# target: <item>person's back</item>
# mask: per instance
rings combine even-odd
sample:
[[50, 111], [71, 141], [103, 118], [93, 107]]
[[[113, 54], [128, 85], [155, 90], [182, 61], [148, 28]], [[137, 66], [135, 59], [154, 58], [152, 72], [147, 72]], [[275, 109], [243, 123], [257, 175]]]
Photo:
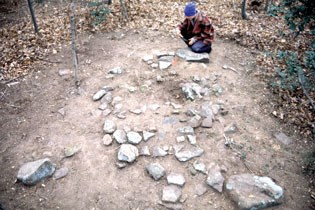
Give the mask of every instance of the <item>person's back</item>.
[[209, 18], [200, 12], [197, 11], [195, 3], [191, 2], [186, 5], [184, 10], [185, 20], [178, 25], [178, 34], [184, 41], [193, 51], [197, 53], [201, 53], [205, 52], [210, 53], [211, 51], [212, 43], [214, 39], [214, 29]]

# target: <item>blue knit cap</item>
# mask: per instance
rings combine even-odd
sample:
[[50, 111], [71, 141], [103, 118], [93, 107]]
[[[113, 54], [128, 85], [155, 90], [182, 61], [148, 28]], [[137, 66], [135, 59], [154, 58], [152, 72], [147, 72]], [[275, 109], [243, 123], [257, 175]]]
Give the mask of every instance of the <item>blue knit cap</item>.
[[194, 16], [196, 13], [196, 8], [195, 3], [191, 2], [190, 2], [186, 4], [184, 11], [185, 16]]

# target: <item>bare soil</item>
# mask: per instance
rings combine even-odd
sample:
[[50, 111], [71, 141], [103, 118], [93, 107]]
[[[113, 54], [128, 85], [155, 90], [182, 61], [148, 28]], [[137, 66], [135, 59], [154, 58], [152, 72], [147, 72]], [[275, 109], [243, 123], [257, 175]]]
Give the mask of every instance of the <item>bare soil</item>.
[[[303, 140], [296, 136], [290, 136], [295, 140], [292, 144], [285, 146], [273, 137], [273, 132], [283, 132], [289, 135], [292, 133], [275, 121], [261, 106], [261, 102], [269, 99], [266, 95], [266, 85], [255, 77], [256, 68], [253, 54], [245, 49], [223, 40], [215, 40], [209, 64], [192, 63], [176, 58], [170, 69], [164, 71], [153, 69], [142, 60], [144, 55], [153, 54], [154, 50], [170, 52], [186, 46], [179, 40], [170, 38], [157, 31], [153, 32], [136, 32], [131, 31], [123, 33], [127, 36], [120, 38], [121, 33], [95, 34], [79, 36], [80, 86], [79, 90], [75, 87], [72, 75], [59, 76], [58, 71], [62, 69], [72, 69], [72, 60], [70, 46], [65, 46], [63, 52], [53, 55], [48, 59], [59, 63], [47, 63], [47, 67], [39, 69], [34, 66], [34, 72], [17, 84], [1, 85], [0, 116], [0, 202], [5, 209], [142, 209], [150, 207], [154, 209], [166, 209], [159, 204], [163, 187], [167, 185], [166, 178], [156, 182], [146, 173], [145, 166], [152, 162], [158, 162], [166, 169], [167, 174], [172, 171], [185, 175], [186, 183], [183, 189], [183, 209], [236, 209], [235, 204], [231, 202], [225, 191], [221, 194], [208, 187], [208, 191], [200, 197], [195, 195], [195, 189], [198, 184], [205, 183], [207, 176], [199, 173], [195, 176], [191, 175], [189, 168], [196, 159], [183, 163], [179, 162], [174, 155], [158, 158], [140, 157], [126, 168], [120, 169], [116, 168], [118, 143], [114, 142], [110, 147], [102, 144], [104, 120], [109, 118], [117, 123], [118, 128], [122, 129], [127, 126], [135, 130], [147, 130], [152, 127], [156, 127], [158, 131], [156, 136], [147, 142], [141, 142], [138, 148], [147, 144], [151, 150], [154, 145], [169, 146], [176, 144], [176, 129], [187, 123], [163, 124], [163, 118], [170, 116], [178, 119], [187, 118], [185, 111], [190, 107], [198, 107], [205, 101], [224, 104], [227, 115], [217, 115], [213, 127], [209, 129], [196, 128], [197, 144], [206, 151], [198, 160], [208, 165], [213, 162], [226, 169], [225, 178], [235, 174], [250, 173], [273, 178], [285, 191], [285, 197], [282, 205], [270, 209], [284, 210], [311, 209], [308, 191], [308, 182], [301, 169], [302, 161], [301, 157], [305, 150]], [[49, 156], [58, 168], [65, 167], [69, 168], [69, 175], [59, 180], [47, 179], [30, 188], [16, 181], [16, 175], [21, 164]], [[111, 114], [105, 118], [98, 110], [100, 103], [92, 100], [93, 94], [105, 85], [115, 87], [112, 95], [122, 97], [123, 108], [126, 112], [126, 119], [120, 119]], [[209, 86], [217, 85], [223, 88], [222, 94], [211, 94], [207, 97], [192, 102], [185, 99], [181, 91], [180, 84], [191, 81], [193, 76], [205, 78]], [[231, 136], [235, 142], [244, 146], [237, 151], [231, 150], [224, 145], [223, 131], [226, 126], [234, 121], [240, 130]], [[157, 114], [149, 109], [137, 116], [127, 110], [142, 108], [151, 104], [160, 104]], [[80, 145], [81, 150], [71, 158], [63, 158], [64, 147]], [[107, 79], [107, 70], [117, 66], [123, 67], [127, 72]], [[178, 115], [172, 114], [173, 109], [169, 102], [183, 105], [183, 112]], [[231, 66], [241, 74], [221, 67], [224, 65]], [[161, 83], [156, 82], [158, 74], [166, 80]], [[62, 108], [66, 111], [64, 116], [57, 111]], [[130, 87], [136, 87], [135, 92], [131, 91]]]

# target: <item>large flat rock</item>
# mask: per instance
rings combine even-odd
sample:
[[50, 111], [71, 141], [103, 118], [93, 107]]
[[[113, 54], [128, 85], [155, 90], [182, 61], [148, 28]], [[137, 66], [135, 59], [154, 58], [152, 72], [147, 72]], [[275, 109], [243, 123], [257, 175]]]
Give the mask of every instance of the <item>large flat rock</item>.
[[196, 53], [192, 52], [190, 48], [185, 48], [183, 49], [179, 49], [176, 51], [176, 55], [181, 58], [184, 59], [189, 62], [196, 62], [205, 63], [209, 63], [209, 54], [207, 53]]

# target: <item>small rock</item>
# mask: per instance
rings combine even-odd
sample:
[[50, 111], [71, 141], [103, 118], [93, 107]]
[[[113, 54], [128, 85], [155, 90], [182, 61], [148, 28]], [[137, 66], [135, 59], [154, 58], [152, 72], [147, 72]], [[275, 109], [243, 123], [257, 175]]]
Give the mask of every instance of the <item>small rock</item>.
[[93, 95], [93, 101], [97, 101], [101, 99], [107, 92], [106, 90], [102, 89], [100, 90]]
[[127, 142], [127, 136], [124, 130], [118, 130], [120, 129], [116, 130], [113, 134], [113, 138], [118, 142], [116, 143], [122, 144]]
[[105, 110], [108, 106], [107, 102], [103, 103], [98, 107], [98, 109], [103, 110]]
[[180, 135], [195, 135], [194, 130], [191, 126], [185, 126], [187, 127], [182, 127], [177, 129], [177, 133]]
[[149, 62], [147, 61], [153, 60], [153, 55], [146, 55], [141, 59], [145, 62]]
[[171, 105], [172, 105], [174, 109], [182, 109], [183, 107], [183, 106], [179, 104], [171, 103]]
[[160, 105], [156, 104], [151, 104], [150, 106], [149, 104], [149, 109], [151, 109], [153, 111], [157, 111], [160, 107]]
[[167, 155], [168, 153], [163, 149], [158, 146], [155, 146], [153, 149], [153, 153], [152, 151], [153, 157], [163, 157]]
[[162, 123], [164, 124], [168, 124], [172, 125], [178, 123], [178, 119], [175, 117], [166, 117], [164, 118]]
[[200, 99], [202, 98], [201, 91], [202, 90], [201, 86], [195, 83], [185, 83], [182, 87], [182, 91], [184, 94], [186, 98], [186, 99], [191, 100], [192, 100], [192, 101], [196, 99], [196, 97]]
[[191, 143], [189, 144], [196, 145], [197, 141], [196, 140], [196, 136], [192, 135], [187, 135], [188, 141]]
[[143, 146], [140, 151], [140, 155], [145, 156], [150, 156], [150, 154], [151, 156], [150, 151], [148, 146]]
[[133, 109], [128, 111], [132, 112], [131, 113], [138, 115], [142, 113], [142, 110], [140, 109]]
[[115, 131], [117, 127], [115, 123], [116, 122], [114, 122], [110, 120], [105, 120], [104, 124], [103, 129], [106, 134], [111, 134], [115, 132], [113, 131]]
[[172, 185], [173, 186], [165, 186], [163, 189], [162, 196], [162, 200], [163, 202], [167, 202], [176, 203], [180, 199], [182, 192], [181, 193], [181, 188], [180, 188], [176, 186]]
[[161, 75], [157, 75], [156, 80], [158, 83], [164, 82], [165, 80]]
[[189, 170], [192, 176], [194, 176], [198, 173], [192, 165], [191, 167], [190, 165]]
[[68, 69], [62, 69], [58, 71], [59, 76], [62, 76], [60, 77], [71, 74], [71, 71]]
[[101, 103], [105, 103], [109, 104], [112, 103], [113, 99], [113, 97], [112, 92], [108, 92], [102, 97], [101, 102]]
[[166, 173], [164, 168], [158, 163], [152, 163], [146, 166], [147, 173], [148, 172], [150, 174], [153, 179], [157, 181], [158, 180], [162, 178]]
[[221, 106], [217, 104], [215, 104], [211, 106], [212, 110], [214, 115], [217, 115], [219, 112], [221, 108]]
[[65, 116], [65, 110], [66, 109], [62, 108], [58, 110], [58, 113], [62, 115], [63, 116]]
[[236, 124], [237, 123], [232, 123], [227, 126], [226, 127], [224, 130], [224, 133], [227, 134], [233, 134], [237, 132], [238, 132], [238, 128]]
[[178, 49], [176, 52], [176, 55], [181, 58], [184, 59], [189, 62], [194, 62], [209, 63], [209, 54], [207, 53], [196, 53], [192, 52], [190, 48], [186, 48], [182, 49]]
[[64, 148], [64, 153], [65, 157], [71, 157], [75, 155], [76, 153], [80, 151], [81, 147], [78, 145], [74, 146], [72, 146]]
[[197, 157], [201, 156], [204, 152], [204, 150], [198, 147], [194, 147], [190, 149], [182, 150], [180, 151], [175, 153], [176, 158], [180, 161], [183, 162], [187, 161], [195, 157]]
[[168, 184], [173, 184], [183, 187], [185, 184], [185, 179], [183, 175], [181, 174], [176, 173], [172, 172], [167, 176], [167, 180]]
[[[119, 96], [117, 96], [113, 98], [111, 103], [114, 107], [116, 104], [120, 104], [121, 101], [122, 103], [123, 99], [123, 98]], [[122, 108], [122, 105], [118, 105], [121, 106]]]
[[124, 69], [120, 67], [116, 67], [114, 68], [109, 70], [108, 73], [111, 74], [122, 74], [124, 71]]
[[142, 138], [142, 137], [139, 133], [132, 131], [131, 131], [127, 133], [127, 138], [129, 143], [134, 144], [139, 144], [141, 142]]
[[166, 203], [159, 201], [158, 204], [166, 208], [166, 209], [173, 210], [182, 210], [184, 209], [182, 204], [178, 203]]
[[157, 63], [153, 63], [152, 62], [151, 67], [155, 69], [158, 68], [159, 65]]
[[116, 116], [117, 118], [122, 119], [126, 119], [126, 114], [125, 116], [126, 112], [124, 111], [117, 113]]
[[131, 163], [132, 162], [134, 162], [139, 155], [138, 148], [130, 144], [122, 144], [118, 152], [118, 160]]
[[195, 188], [195, 193], [197, 196], [201, 196], [206, 193], [208, 189], [206, 185], [205, 187], [205, 184], [198, 184]]
[[19, 170], [17, 175], [17, 179], [22, 182], [26, 185], [34, 185], [40, 181], [48, 177], [52, 176], [56, 169], [54, 164], [47, 158], [43, 159], [41, 159], [36, 161], [30, 162], [23, 164]]
[[176, 140], [178, 143], [186, 141], [185, 140], [185, 136], [178, 136], [176, 139]]
[[144, 141], [148, 141], [150, 139], [155, 136], [155, 133], [144, 131], [143, 130], [143, 135]]
[[279, 133], [274, 133], [273, 135], [277, 140], [286, 145], [288, 145], [292, 143], [293, 142], [292, 138], [288, 137], [288, 136], [281, 132]]
[[204, 163], [200, 162], [197, 160], [193, 163], [193, 166], [195, 170], [200, 172], [204, 174], [208, 174], [207, 172], [206, 165]]
[[128, 165], [128, 163], [126, 162], [121, 162], [119, 161], [114, 164], [118, 167], [117, 168], [121, 169], [127, 167]]
[[196, 115], [199, 115], [199, 111], [193, 108], [189, 108], [186, 113], [188, 116], [192, 117]]
[[198, 115], [193, 116], [191, 119], [188, 120], [188, 125], [194, 128], [198, 128], [201, 124], [202, 120], [200, 116]]
[[103, 116], [108, 116], [112, 111], [112, 110], [108, 108], [109, 109], [106, 109], [102, 112]]
[[212, 119], [214, 119], [214, 115], [211, 107], [211, 103], [203, 103], [200, 110], [200, 115], [205, 118], [209, 118], [208, 117]]
[[158, 62], [159, 64], [159, 69], [161, 70], [165, 70], [171, 66], [173, 64], [171, 62], [165, 61], [160, 61]]
[[113, 141], [111, 136], [109, 134], [105, 134], [107, 135], [104, 135], [103, 139], [103, 143], [106, 147], [107, 146], [111, 145]]
[[53, 176], [53, 179], [56, 180], [60, 179], [66, 176], [67, 176], [67, 175], [69, 171], [69, 169], [65, 167], [61, 168], [57, 170], [56, 171]]
[[168, 56], [163, 56], [159, 57], [159, 61], [163, 61], [167, 62], [172, 63], [172, 62], [174, 58], [174, 56], [172, 56], [166, 55]]
[[207, 184], [216, 190], [221, 193], [223, 188], [224, 178], [221, 173], [221, 170], [217, 164], [212, 163], [212, 165], [209, 169], [208, 177], [207, 180]]
[[210, 117], [206, 117], [206, 118], [202, 120], [201, 127], [206, 128], [211, 128], [213, 125], [213, 119]]

